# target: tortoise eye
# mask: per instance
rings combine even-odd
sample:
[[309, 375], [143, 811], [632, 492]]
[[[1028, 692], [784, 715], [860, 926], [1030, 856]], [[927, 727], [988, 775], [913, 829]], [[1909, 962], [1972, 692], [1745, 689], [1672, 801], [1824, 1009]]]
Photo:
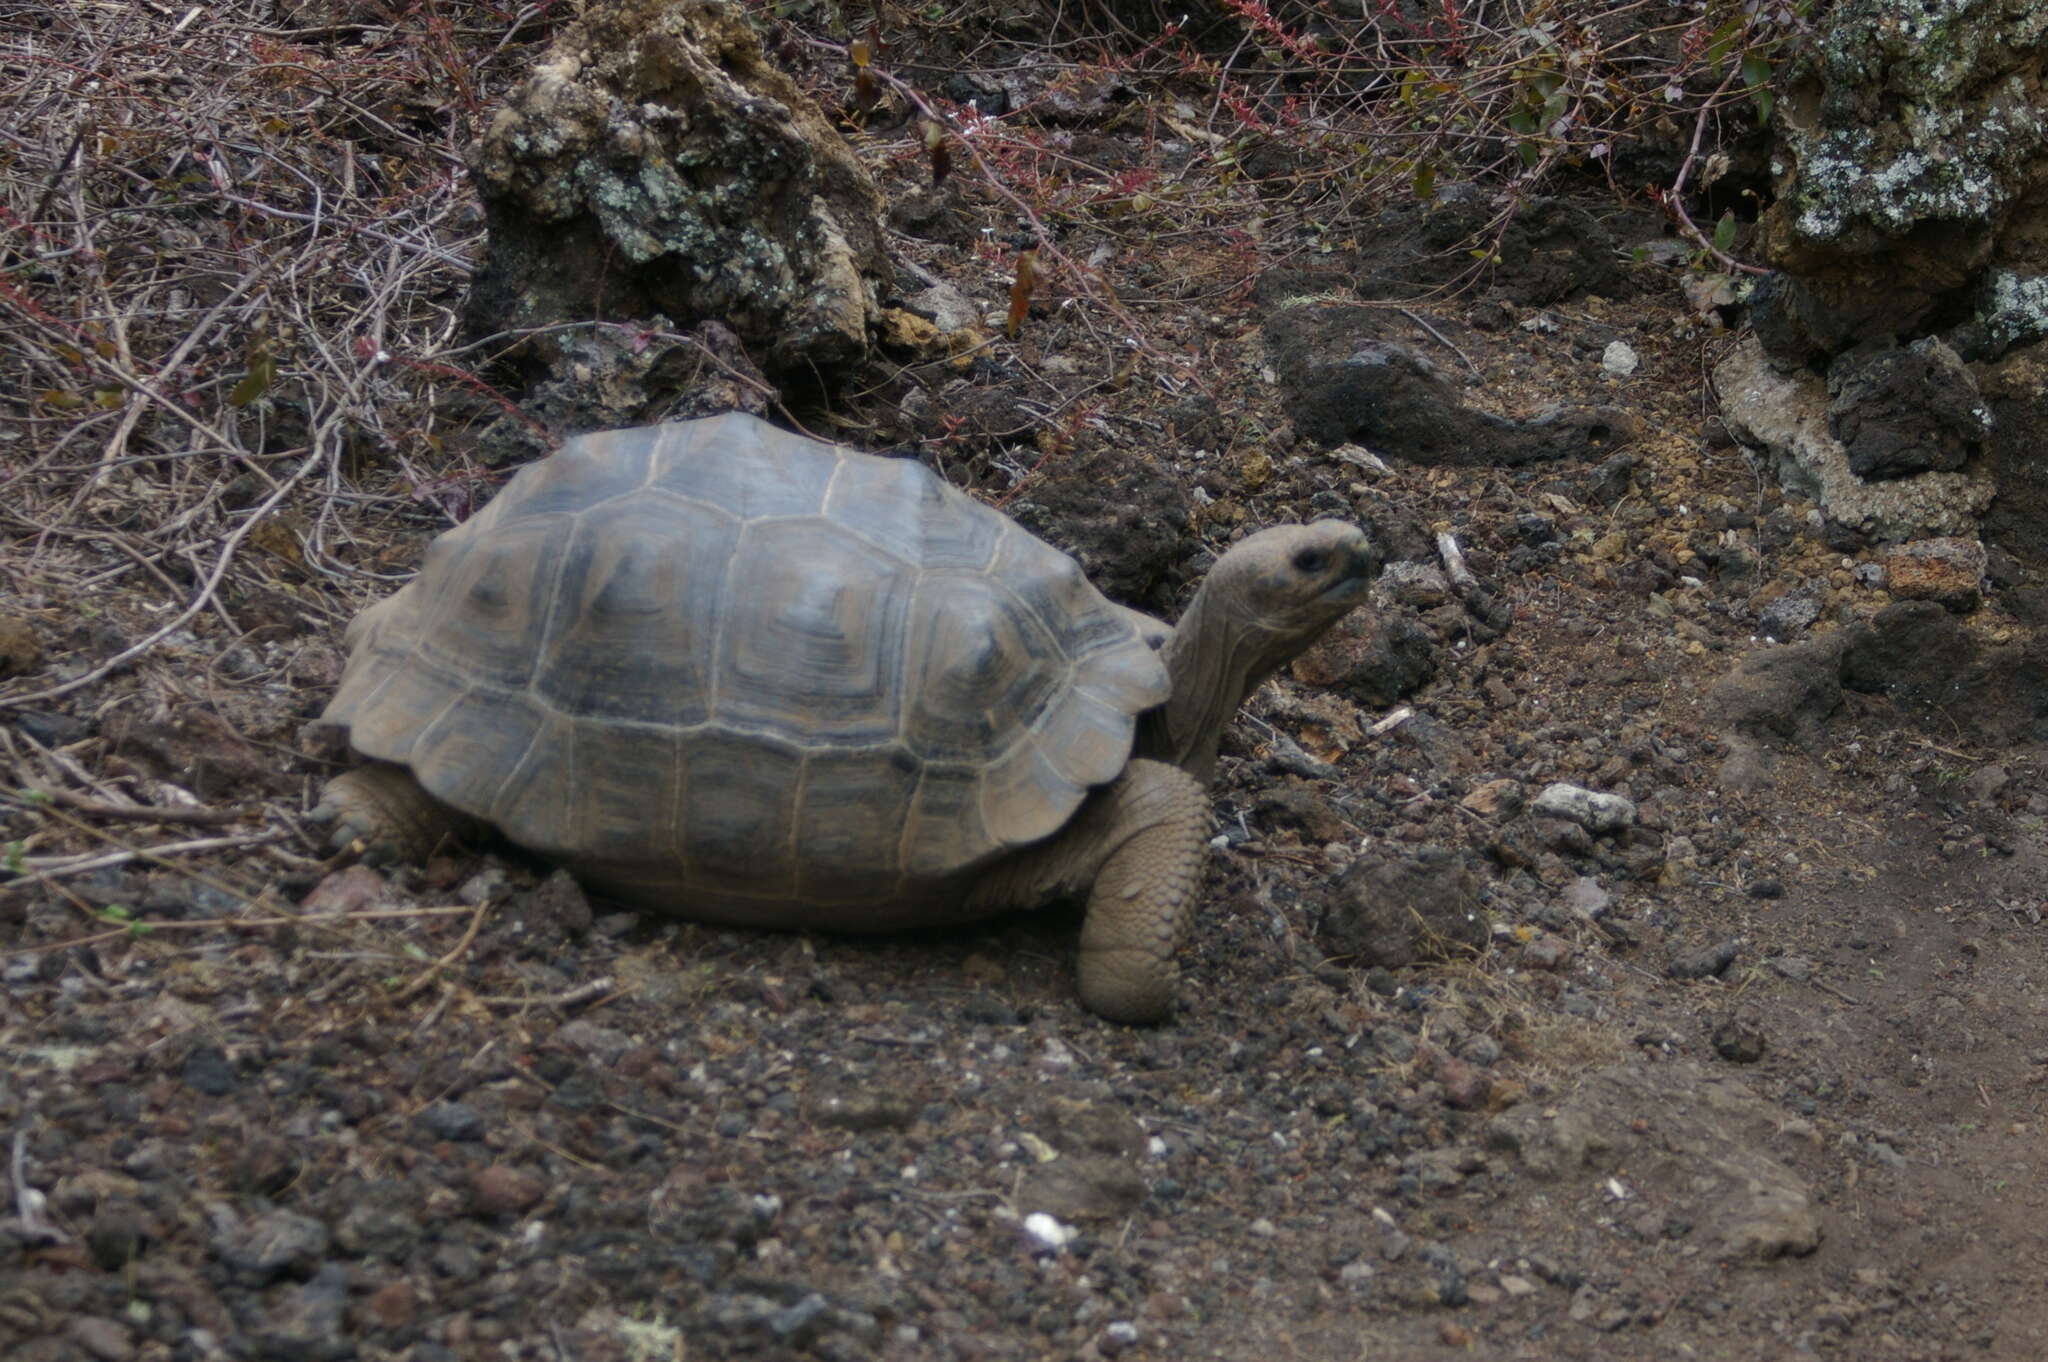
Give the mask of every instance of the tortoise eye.
[[1307, 574], [1319, 573], [1326, 565], [1327, 555], [1320, 549], [1302, 549], [1295, 554], [1291, 562], [1297, 571]]

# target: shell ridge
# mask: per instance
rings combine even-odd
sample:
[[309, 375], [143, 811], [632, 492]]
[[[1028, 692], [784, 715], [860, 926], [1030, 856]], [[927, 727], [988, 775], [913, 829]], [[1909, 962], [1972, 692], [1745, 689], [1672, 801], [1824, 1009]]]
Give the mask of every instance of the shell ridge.
[[513, 792], [519, 788], [520, 779], [539, 746], [541, 735], [552, 730], [559, 721], [552, 713], [543, 722], [535, 724], [517, 761], [512, 764], [485, 814], [489, 821], [511, 835], [504, 821], [505, 807]]
[[[539, 634], [539, 641], [533, 652], [539, 657], [549, 654], [556, 635], [556, 622], [561, 610], [562, 582], [571, 554], [558, 551], [554, 556], [545, 593], [546, 611]], [[551, 548], [557, 542], [573, 547], [577, 535], [585, 525], [584, 512], [570, 512], [568, 531], [560, 540], [549, 540]], [[538, 684], [543, 668], [537, 664], [529, 669], [526, 689], [529, 694], [539, 698]]]

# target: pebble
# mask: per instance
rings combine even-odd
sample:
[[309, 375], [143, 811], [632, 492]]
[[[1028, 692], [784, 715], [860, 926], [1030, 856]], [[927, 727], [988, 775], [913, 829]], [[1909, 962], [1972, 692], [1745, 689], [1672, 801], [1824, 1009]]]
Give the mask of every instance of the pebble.
[[101, 1362], [125, 1362], [134, 1355], [135, 1349], [128, 1329], [115, 1321], [97, 1317], [73, 1317], [66, 1326], [66, 1336]]
[[324, 1362], [354, 1356], [354, 1349], [343, 1333], [344, 1315], [348, 1297], [348, 1272], [339, 1264], [327, 1264], [307, 1282], [269, 1311], [255, 1329], [256, 1353], [260, 1357]]
[[1612, 895], [1592, 876], [1579, 876], [1567, 885], [1557, 898], [1560, 905], [1573, 912], [1594, 918], [1604, 915], [1612, 905]]
[[1532, 813], [1564, 819], [1597, 834], [1618, 831], [1634, 824], [1638, 811], [1633, 801], [1617, 795], [1593, 791], [1566, 782], [1556, 782], [1546, 787], [1529, 806]]
[[1719, 976], [1733, 964], [1739, 953], [1739, 944], [1734, 940], [1726, 940], [1715, 944], [1674, 955], [1666, 967], [1666, 973], [1674, 979], [1700, 979]]
[[480, 1140], [485, 1132], [486, 1124], [484, 1117], [473, 1107], [461, 1102], [441, 1101], [430, 1104], [421, 1110], [416, 1119], [421, 1126], [437, 1138], [450, 1141], [467, 1142]]
[[140, 1255], [145, 1237], [141, 1215], [134, 1206], [114, 1204], [103, 1207], [91, 1218], [86, 1231], [87, 1245], [96, 1263], [105, 1271], [118, 1271]]
[[1474, 1033], [1458, 1046], [1458, 1052], [1461, 1058], [1481, 1067], [1491, 1067], [1499, 1061], [1503, 1052], [1500, 1042], [1485, 1033]]
[[186, 1086], [205, 1096], [222, 1097], [234, 1092], [239, 1086], [239, 1080], [224, 1054], [217, 1046], [203, 1045], [196, 1048], [188, 1055], [179, 1075]]
[[511, 1165], [495, 1164], [477, 1171], [471, 1179], [472, 1205], [477, 1214], [488, 1216], [519, 1214], [530, 1209], [542, 1199], [545, 1189], [539, 1178]]
[[1781, 596], [1766, 606], [1759, 616], [1758, 631], [1765, 636], [1780, 642], [1790, 641], [1803, 632], [1819, 618], [1822, 608], [1820, 592], [1816, 590], [1795, 591]]
[[1546, 933], [1541, 933], [1529, 940], [1522, 948], [1521, 957], [1524, 967], [1535, 970], [1553, 972], [1563, 969], [1568, 963], [1573, 953], [1573, 948], [1570, 943], [1559, 937]]
[[1460, 801], [1461, 806], [1483, 816], [1490, 817], [1515, 806], [1519, 800], [1520, 790], [1517, 782], [1510, 779], [1501, 778], [1488, 781], [1475, 788]]
[[1105, 1356], [1117, 1356], [1138, 1343], [1140, 1336], [1138, 1328], [1129, 1322], [1115, 1321], [1106, 1326], [1096, 1341], [1097, 1350]]
[[379, 1328], [390, 1330], [404, 1329], [411, 1325], [416, 1314], [417, 1296], [410, 1282], [401, 1278], [387, 1283], [372, 1294], [365, 1303], [366, 1312]]
[[238, 1274], [259, 1284], [287, 1275], [296, 1275], [309, 1270], [325, 1258], [331, 1241], [326, 1224], [307, 1216], [281, 1210], [260, 1212], [216, 1234], [213, 1244], [213, 1254]]
[[43, 746], [53, 748], [65, 746], [80, 740], [90, 733], [92, 726], [72, 715], [24, 709], [18, 709], [12, 715], [15, 725], [24, 733]]
[[1034, 1248], [1043, 1251], [1058, 1252], [1079, 1235], [1079, 1231], [1064, 1224], [1052, 1215], [1042, 1212], [1035, 1212], [1025, 1216], [1021, 1222], [1023, 1231]]
[[586, 1056], [603, 1065], [612, 1065], [632, 1045], [631, 1038], [623, 1031], [579, 1020], [562, 1025], [555, 1033], [553, 1040], [556, 1045]]
[[2009, 784], [2011, 777], [2002, 765], [1992, 764], [1977, 769], [1964, 779], [1962, 788], [1967, 797], [1978, 802], [1988, 802], [1996, 798]]
[[1605, 347], [1602, 357], [1602, 370], [1610, 377], [1625, 378], [1634, 374], [1639, 366], [1640, 358], [1632, 346], [1621, 340], [1613, 340]]
[[395, 1179], [369, 1183], [351, 1198], [348, 1207], [334, 1228], [335, 1243], [345, 1252], [359, 1256], [376, 1255], [396, 1261], [407, 1258], [426, 1233], [415, 1212], [421, 1198], [412, 1184]]
[[1474, 1110], [1485, 1106], [1492, 1087], [1492, 1080], [1482, 1069], [1462, 1059], [1446, 1059], [1437, 1065], [1434, 1077], [1443, 1088], [1445, 1104], [1458, 1110]]
[[37, 635], [26, 619], [11, 615], [0, 615], [0, 676], [8, 676], [29, 671], [39, 664], [41, 657], [41, 646]]
[[301, 903], [301, 910], [311, 916], [342, 915], [384, 906], [393, 900], [394, 894], [388, 882], [372, 867], [359, 863], [328, 875], [321, 879]]
[[1760, 1029], [1748, 1021], [1731, 1017], [1716, 1026], [1712, 1038], [1714, 1049], [1720, 1057], [1733, 1063], [1754, 1063], [1761, 1058], [1767, 1046], [1766, 1038]]

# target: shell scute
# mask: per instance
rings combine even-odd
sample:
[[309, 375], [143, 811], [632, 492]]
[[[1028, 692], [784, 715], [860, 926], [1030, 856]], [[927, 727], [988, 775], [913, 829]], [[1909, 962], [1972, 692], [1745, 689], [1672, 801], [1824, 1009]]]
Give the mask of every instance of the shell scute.
[[1020, 733], [1030, 729], [1064, 679], [1067, 662], [1053, 633], [1019, 606], [1003, 585], [979, 574], [951, 573], [929, 574], [921, 585], [911, 620], [905, 681], [903, 735], [911, 750], [928, 761], [975, 762], [999, 758]]
[[835, 524], [777, 520], [747, 527], [737, 551], [716, 664], [715, 718], [719, 723], [775, 733], [806, 747], [868, 745], [894, 739], [906, 629], [916, 579], [899, 564]]
[[719, 508], [742, 522], [780, 516], [817, 515], [821, 510], [840, 463], [833, 449], [745, 418], [726, 416], [656, 428], [649, 486], [681, 499]]
[[545, 613], [536, 616], [539, 641], [528, 643], [538, 660], [533, 691], [555, 710], [585, 718], [683, 726], [700, 724], [708, 717], [714, 655], [725, 604], [726, 575], [740, 534], [737, 521], [706, 506], [648, 498], [619, 501], [585, 514], [562, 549], [559, 576]]

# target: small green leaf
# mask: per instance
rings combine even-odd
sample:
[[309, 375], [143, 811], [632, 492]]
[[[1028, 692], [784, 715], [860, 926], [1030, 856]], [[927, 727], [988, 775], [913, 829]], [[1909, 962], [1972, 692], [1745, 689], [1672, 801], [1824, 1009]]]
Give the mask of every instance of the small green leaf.
[[229, 393], [227, 400], [229, 404], [238, 408], [246, 406], [260, 398], [269, 388], [275, 376], [275, 361], [267, 346], [258, 346], [251, 349], [246, 374]]
[[1713, 245], [1716, 250], [1725, 254], [1734, 246], [1737, 233], [1737, 224], [1732, 210], [1724, 213], [1717, 223], [1713, 236]]
[[1731, 54], [1740, 26], [1740, 19], [1732, 19], [1715, 31], [1707, 51], [1707, 65], [1718, 68]]
[[1744, 56], [1741, 62], [1741, 76], [1746, 85], [1751, 88], [1761, 88], [1769, 83], [1774, 69], [1773, 64], [1764, 57], [1751, 53]]
[[1412, 189], [1415, 199], [1429, 201], [1435, 198], [1436, 168], [1433, 164], [1425, 162], [1416, 166], [1412, 181]]

